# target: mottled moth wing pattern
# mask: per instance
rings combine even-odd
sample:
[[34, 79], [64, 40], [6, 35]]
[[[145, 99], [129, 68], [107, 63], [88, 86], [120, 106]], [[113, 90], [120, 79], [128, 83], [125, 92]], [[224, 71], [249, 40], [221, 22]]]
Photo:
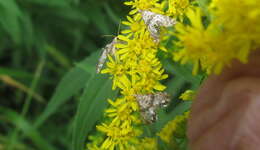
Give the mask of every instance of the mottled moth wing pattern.
[[168, 27], [172, 26], [176, 24], [176, 20], [173, 19], [168, 16], [163, 15], [155, 13], [150, 11], [144, 10], [139, 10], [142, 16], [142, 18], [147, 26], [150, 33], [154, 40], [158, 43], [160, 39], [160, 27]]
[[102, 47], [102, 52], [100, 57], [98, 61], [98, 63], [96, 67], [96, 73], [100, 73], [102, 68], [103, 68], [103, 64], [104, 65], [109, 54], [113, 56], [115, 55], [116, 49], [115, 45], [118, 41], [117, 37], [115, 37], [112, 42], [108, 44], [103, 48]]
[[153, 123], [157, 120], [158, 116], [157, 115], [156, 110], [163, 107], [167, 107], [170, 101], [170, 96], [165, 92], [156, 92], [158, 93], [150, 94], [141, 94], [135, 95], [135, 96], [140, 108], [140, 113], [145, 123]]

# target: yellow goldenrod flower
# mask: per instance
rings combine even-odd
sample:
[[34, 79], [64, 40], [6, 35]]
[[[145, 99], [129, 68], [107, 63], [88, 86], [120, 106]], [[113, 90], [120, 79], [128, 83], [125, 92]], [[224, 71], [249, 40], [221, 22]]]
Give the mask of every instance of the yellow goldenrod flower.
[[105, 110], [105, 111], [107, 114], [107, 116], [113, 118], [111, 125], [116, 125], [118, 126], [123, 123], [122, 122], [130, 124], [134, 122], [137, 123], [139, 122], [137, 118], [132, 114], [133, 110], [132, 108], [131, 110], [131, 102], [127, 102], [125, 98], [118, 98], [114, 103], [112, 100], [108, 100], [112, 107]]
[[128, 59], [134, 60], [135, 62], [138, 56], [148, 54], [149, 51], [147, 51], [149, 48], [150, 52], [149, 54], [157, 52], [156, 51], [157, 45], [150, 36], [149, 33], [150, 32], [144, 31], [137, 35], [132, 38], [126, 37], [128, 36], [119, 35], [118, 37], [122, 42], [115, 45], [118, 49], [116, 53], [119, 55], [121, 60], [126, 59], [128, 56]]
[[139, 135], [140, 135], [141, 132], [139, 130], [135, 129], [133, 129], [133, 127], [128, 124], [124, 124], [124, 126], [118, 127], [119, 126], [109, 125], [103, 123], [102, 125], [98, 125], [97, 128], [100, 131], [106, 134], [107, 137], [103, 143], [101, 147], [103, 149], [107, 149], [112, 150], [116, 147], [118, 147], [123, 150], [127, 150], [127, 148], [125, 148], [129, 146], [129, 141], [131, 141], [131, 139]]
[[194, 99], [196, 93], [194, 92], [196, 91], [190, 90], [186, 90], [184, 93], [183, 92], [179, 98], [185, 101], [189, 101]]
[[259, 18], [260, 16], [260, 5], [258, 0], [228, 0], [224, 1], [216, 0], [214, 2], [213, 0], [214, 9], [212, 10], [212, 14], [217, 17], [216, 18], [216, 22], [219, 22], [218, 21], [223, 25], [225, 29], [230, 31], [230, 34], [235, 34], [238, 36], [244, 36], [252, 41], [259, 46], [260, 42], [259, 37], [260, 37], [259, 32], [260, 34], [260, 26], [259, 28], [260, 22]]
[[[88, 145], [89, 149], [98, 150], [103, 150], [107, 149], [112, 150], [116, 149], [123, 150], [157, 150], [157, 141], [153, 138], [140, 138], [142, 131], [138, 126], [141, 124], [139, 111], [140, 109], [135, 96], [151, 94], [165, 90], [166, 86], [159, 82], [169, 76], [165, 74], [161, 63], [157, 56], [159, 49], [168, 52], [165, 45], [160, 45], [171, 39], [173, 35], [176, 40], [173, 52], [173, 59], [183, 64], [189, 63], [193, 64], [193, 74], [203, 71], [209, 74], [213, 73], [220, 74], [223, 68], [230, 65], [232, 60], [236, 59], [246, 64], [249, 55], [251, 51], [260, 48], [260, 3], [256, 0], [212, 0], [205, 13], [210, 13], [205, 16], [197, 5], [195, 0], [131, 0], [124, 3], [132, 8], [126, 20], [121, 23], [129, 28], [120, 32], [122, 34], [117, 36], [118, 41], [113, 45], [116, 50], [114, 56], [108, 56], [107, 68], [101, 71], [104, 73], [110, 74], [113, 81], [113, 89], [119, 88], [121, 96], [113, 100], [108, 100], [110, 105], [105, 111], [105, 121], [96, 127], [102, 134], [99, 139], [94, 139], [92, 143]], [[168, 144], [179, 135], [185, 135], [185, 127], [189, 112], [187, 112], [182, 115], [177, 116], [164, 127], [158, 134], [163, 141]], [[159, 28], [157, 23], [151, 23], [152, 18], [159, 19], [156, 17], [163, 17], [179, 21], [175, 27], [163, 28]], [[195, 94], [194, 91], [188, 90], [179, 97], [183, 100], [192, 100]], [[142, 16], [141, 12], [148, 12], [153, 17], [146, 17]], [[183, 21], [183, 17], [187, 17], [188, 21]], [[174, 34], [168, 34], [170, 29]], [[153, 35], [150, 33], [160, 33]], [[154, 32], [150, 32], [152, 28]], [[158, 39], [155, 43], [155, 38]]]
[[[161, 138], [164, 142], [169, 144], [173, 139], [173, 138], [177, 132], [182, 132], [181, 133], [182, 134], [185, 134], [185, 130], [182, 130], [178, 131], [180, 128], [179, 127], [184, 124], [186, 124], [187, 119], [189, 116], [189, 112], [185, 112], [183, 115], [179, 115], [175, 117], [172, 121], [169, 121], [157, 135]], [[179, 133], [177, 133], [179, 134], [181, 134]]]
[[122, 34], [117, 36], [118, 42], [114, 44], [116, 51], [114, 56], [108, 56], [109, 60], [106, 64], [107, 67], [100, 72], [110, 74], [113, 81], [113, 89], [119, 88], [121, 96], [114, 100], [108, 100], [110, 106], [105, 111], [105, 121], [101, 125], [97, 125], [97, 130], [105, 135], [100, 143], [97, 144], [94, 142], [87, 147], [92, 147], [94, 150], [98, 148], [106, 150], [107, 149], [112, 150], [116, 149], [123, 150], [157, 150], [157, 143], [155, 139], [151, 138], [139, 138], [142, 132], [138, 127], [141, 123], [138, 104], [135, 95], [140, 94], [150, 94], [159, 91], [163, 91], [166, 87], [159, 82], [169, 76], [165, 74], [161, 63], [157, 57], [157, 55], [159, 48], [167, 51], [164, 47], [154, 41], [148, 30], [146, 25], [141, 17], [140, 10], [148, 10], [155, 13], [164, 14], [163, 9], [165, 5], [165, 0], [161, 3], [157, 0], [132, 0], [124, 4], [132, 6], [132, 10], [127, 17], [127, 21], [121, 23], [129, 27], [128, 29], [121, 31]]
[[202, 15], [198, 7], [195, 11], [190, 10], [186, 13], [191, 23], [191, 26], [180, 24], [176, 26], [177, 36], [180, 40], [179, 45], [182, 49], [174, 53], [174, 59], [184, 64], [190, 62], [194, 64], [193, 74], [196, 74], [199, 69], [207, 72], [208, 74], [213, 73], [219, 74], [225, 66], [229, 66], [232, 60], [237, 59], [244, 63], [248, 62], [248, 57], [251, 51], [260, 47], [260, 42], [259, 38], [260, 32], [260, 22], [258, 18], [260, 17], [260, 4], [255, 0], [243, 1], [245, 0], [224, 0], [226, 1], [215, 0], [209, 7], [212, 18], [210, 23], [205, 27], [202, 22]]
[[157, 142], [156, 138], [146, 138], [148, 137], [145, 138], [141, 140], [140, 140], [138, 144], [136, 144], [137, 146], [132, 149], [134, 150], [158, 150], [157, 145], [158, 145]]
[[124, 62], [122, 62], [117, 59], [114, 60], [111, 56], [108, 56], [109, 60], [106, 65], [107, 65], [107, 68], [104, 69], [100, 72], [104, 74], [107, 73], [113, 75], [113, 85], [112, 89], [115, 89], [116, 88], [119, 81], [122, 76], [123, 76], [127, 69], [123, 63]]
[[145, 25], [143, 21], [142, 20], [140, 15], [136, 15], [133, 17], [127, 16], [127, 21], [122, 21], [122, 24], [128, 26], [129, 28], [130, 29], [122, 30], [121, 33], [126, 34], [128, 34], [131, 38], [133, 35], [134, 34], [138, 34], [142, 32], [144, 32], [145, 28]]
[[123, 4], [128, 5], [132, 7], [132, 10], [128, 13], [131, 15], [138, 13], [139, 10], [149, 10], [153, 12], [159, 13], [163, 13], [162, 9], [163, 5], [159, 3], [159, 0], [134, 0], [126, 2]]
[[190, 0], [168, 0], [168, 6], [167, 15], [171, 16], [175, 18], [180, 18], [182, 20], [184, 16], [188, 9], [190, 9], [194, 7], [193, 5], [194, 1], [190, 2]]
[[206, 54], [207, 48], [204, 48], [208, 45], [200, 44], [204, 42], [202, 41], [197, 41], [199, 40], [203, 40], [207, 39], [205, 32], [205, 30], [201, 21], [201, 13], [199, 9], [196, 9], [196, 11], [190, 10], [186, 14], [190, 20], [192, 26], [188, 26], [183, 24], [176, 24], [177, 36], [181, 42], [177, 43], [184, 48], [176, 52], [174, 52], [174, 60], [176, 61], [180, 61], [182, 65], [183, 64], [187, 63], [188, 61], [193, 63], [195, 67], [194, 66], [193, 72], [195, 75], [198, 71], [200, 62], [202, 56]]
[[102, 150], [100, 147], [100, 143], [101, 145], [104, 139], [103, 136], [97, 135], [93, 136], [89, 136], [88, 139], [93, 142], [89, 143], [86, 145], [88, 150]]

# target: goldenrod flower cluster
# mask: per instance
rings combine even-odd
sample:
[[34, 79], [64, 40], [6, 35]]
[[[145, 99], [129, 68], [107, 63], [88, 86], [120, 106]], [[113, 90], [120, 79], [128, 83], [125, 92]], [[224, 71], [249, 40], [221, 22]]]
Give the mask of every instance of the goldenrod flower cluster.
[[[220, 74], [224, 66], [230, 66], [231, 62], [235, 59], [245, 63], [247, 63], [250, 52], [260, 47], [260, 4], [258, 0], [213, 0], [206, 10], [202, 11], [209, 14], [203, 14], [200, 8], [193, 10], [189, 10], [186, 14], [190, 21], [190, 25], [180, 24], [176, 25], [177, 35], [179, 42], [176, 44], [182, 49], [174, 52], [174, 59], [184, 64], [191, 62], [194, 66], [193, 73], [196, 74], [200, 70], [206, 71], [209, 74], [213, 73]], [[208, 16], [206, 20], [204, 17]]]
[[[164, 79], [165, 79], [169, 76], [165, 74], [161, 63], [157, 57], [158, 49], [167, 50], [159, 43], [154, 41], [149, 32], [146, 25], [143, 20], [141, 15], [140, 10], [145, 10], [164, 15], [178, 17], [183, 15], [188, 7], [190, 1], [184, 0], [171, 0], [167, 1], [151, 0], [133, 0], [131, 1], [125, 2], [125, 5], [131, 6], [132, 9], [127, 17], [127, 20], [122, 22], [123, 25], [128, 26], [126, 30], [121, 31], [121, 34], [117, 36], [118, 41], [115, 45], [116, 49], [114, 56], [108, 56], [109, 60], [106, 65], [107, 67], [100, 72], [103, 73], [110, 74], [113, 81], [113, 89], [119, 88], [121, 96], [114, 101], [109, 99], [108, 101], [110, 105], [108, 109], [105, 110], [105, 114], [106, 120], [101, 124], [96, 127], [104, 136], [91, 136], [92, 143], [87, 144], [88, 149], [95, 150], [105, 150], [107, 149], [112, 150], [117, 149], [122, 150], [126, 149], [127, 150], [157, 150], [157, 143], [155, 138], [139, 138], [142, 133], [142, 128], [139, 127], [142, 123], [139, 113], [139, 107], [135, 97], [136, 94], [149, 94], [165, 90], [166, 87], [159, 82]], [[172, 3], [177, 4], [176, 7], [169, 7]]]
[[191, 90], [186, 90], [184, 93], [183, 92], [179, 98], [184, 101], [190, 101], [194, 99], [195, 97], [195, 93], [196, 95], [195, 91]]
[[[186, 132], [187, 120], [189, 117], [190, 111], [187, 111], [180, 115], [178, 115], [172, 120], [167, 123], [161, 130], [157, 135], [161, 138], [160, 139], [169, 145], [176, 147], [178, 147], [175, 139], [173, 138], [177, 139], [181, 136], [184, 136], [186, 139]], [[184, 101], [191, 101], [194, 99], [195, 95], [195, 91], [191, 90], [186, 90], [184, 93], [183, 92], [179, 98]]]
[[182, 21], [184, 17], [186, 12], [190, 9], [196, 8], [193, 6], [197, 3], [196, 2], [195, 0], [168, 0], [168, 7], [169, 7], [166, 13], [170, 16], [175, 17], [173, 18], [178, 18]]
[[169, 121], [157, 135], [166, 143], [169, 144], [172, 142], [174, 142], [174, 137], [181, 134], [186, 135], [186, 125], [188, 117], [190, 112], [188, 111], [181, 115], [177, 115], [173, 120]]
[[[190, 63], [194, 64], [193, 74], [197, 74], [199, 70], [205, 71], [209, 74], [213, 73], [220, 74], [224, 67], [231, 65], [232, 60], [236, 59], [244, 63], [247, 62], [251, 51], [256, 50], [260, 48], [260, 3], [256, 0], [212, 0], [206, 11], [199, 8], [190, 9], [185, 13], [190, 22], [189, 24], [180, 23], [175, 26], [177, 31], [175, 35], [178, 39], [177, 45], [181, 49], [173, 51], [174, 60], [179, 61], [183, 64]], [[179, 134], [181, 125], [186, 123], [190, 111], [176, 117], [172, 121], [168, 122], [162, 130], [157, 134], [164, 142], [169, 144], [175, 141], [174, 140], [175, 136]], [[193, 91], [188, 90], [179, 97], [183, 100], [193, 100], [195, 93]]]

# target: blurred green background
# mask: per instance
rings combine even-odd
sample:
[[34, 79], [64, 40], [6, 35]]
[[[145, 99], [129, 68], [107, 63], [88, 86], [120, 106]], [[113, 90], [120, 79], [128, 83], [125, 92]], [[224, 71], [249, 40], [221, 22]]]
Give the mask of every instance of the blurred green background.
[[[111, 80], [105, 75], [96, 75], [95, 68], [102, 47], [116, 36], [120, 27], [120, 21], [124, 19], [130, 8], [123, 5], [124, 1], [120, 0], [0, 0], [0, 92], [1, 96], [0, 105], [0, 150], [84, 150], [87, 139], [87, 136], [95, 132], [95, 126], [102, 118], [103, 111], [107, 104], [106, 99], [114, 97], [118, 95], [118, 91], [111, 91]], [[162, 127], [168, 121], [174, 118], [177, 114], [181, 114], [189, 108], [191, 102], [180, 102], [177, 97], [187, 89], [195, 89], [201, 83], [201, 77], [195, 77], [190, 74], [191, 70], [189, 66], [185, 67], [180, 66], [172, 62], [169, 56], [162, 54], [160, 58], [167, 72], [171, 76], [163, 82], [168, 87], [167, 92], [171, 94], [173, 98], [171, 105], [166, 109], [159, 112], [160, 116], [160, 120], [155, 124], [148, 127], [150, 133], [156, 134]]]
[[[89, 77], [83, 73], [80, 77], [81, 70], [72, 69], [76, 64], [94, 54], [98, 56], [100, 48], [107, 42], [112, 40], [113, 36], [104, 36], [107, 35], [116, 35], [120, 20], [127, 12], [127, 8], [123, 6], [123, 1], [105, 0], [0, 0], [0, 92], [1, 96], [0, 105], [0, 150], [20, 150], [41, 149], [45, 150], [54, 149], [70, 149], [72, 134], [72, 127], [71, 123], [74, 118], [81, 88], [69, 81], [78, 78], [77, 83], [83, 82]], [[49, 102], [52, 98], [61, 100], [70, 99], [70, 101], [58, 109], [54, 108], [56, 113], [46, 121], [40, 117]], [[59, 94], [53, 95], [56, 87], [64, 75], [71, 70], [70, 74], [63, 80], [65, 84], [59, 87], [68, 87], [67, 92], [62, 89], [65, 94]], [[97, 57], [89, 62], [95, 64]], [[73, 98], [69, 97], [74, 93]], [[54, 112], [52, 109], [48, 112]], [[95, 65], [91, 65], [92, 69]]]

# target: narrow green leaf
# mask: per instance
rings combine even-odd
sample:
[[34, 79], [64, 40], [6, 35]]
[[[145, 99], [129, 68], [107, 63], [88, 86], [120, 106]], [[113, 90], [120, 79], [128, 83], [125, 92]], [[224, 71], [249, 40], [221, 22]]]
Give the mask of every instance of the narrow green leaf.
[[20, 115], [18, 113], [0, 106], [0, 110], [1, 118], [3, 118], [21, 130], [27, 138], [28, 137], [38, 148], [36, 149], [43, 150], [54, 150], [56, 149], [45, 140], [44, 139], [36, 129], [26, 120]]
[[116, 91], [112, 91], [111, 87], [112, 85], [111, 80], [103, 76], [97, 75], [95, 75], [87, 84], [79, 103], [77, 112], [75, 120], [75, 124], [73, 134], [72, 149], [75, 150], [81, 150], [85, 149], [85, 142], [87, 138], [89, 132], [93, 129], [96, 122], [101, 118], [103, 111], [106, 107], [107, 105], [107, 101], [105, 101], [109, 98], [115, 97], [118, 93]]
[[61, 52], [57, 50], [54, 46], [48, 45], [46, 47], [47, 52], [61, 65], [65, 68], [70, 68], [71, 66], [71, 64], [68, 58]]
[[[17, 141], [15, 146], [14, 149], [23, 150], [33, 150], [28, 144], [24, 143], [21, 142], [23, 141]], [[0, 144], [1, 142], [0, 146], [1, 150], [5, 150], [6, 148], [7, 143], [8, 145], [9, 139], [8, 141], [8, 136], [4, 136], [0, 134]]]
[[21, 32], [19, 20], [22, 15], [23, 15], [17, 4], [14, 0], [0, 0], [0, 24], [10, 36], [14, 42], [19, 43], [21, 40]]
[[22, 30], [22, 34], [24, 45], [25, 45], [27, 50], [29, 51], [27, 52], [30, 52], [29, 49], [30, 51], [35, 43], [34, 26], [31, 18], [29, 13], [24, 11], [23, 16], [21, 19], [21, 25], [20, 23]]
[[[94, 4], [90, 7], [89, 7], [87, 11], [88, 17], [93, 24], [95, 24], [95, 25], [104, 35], [111, 34], [111, 28], [110, 30], [107, 20], [109, 20], [105, 17], [108, 17], [103, 13], [102, 8], [95, 4]], [[94, 14], [96, 15], [93, 15]]]
[[91, 56], [87, 57], [89, 58], [87, 59], [82, 63], [76, 63], [76, 65], [77, 67], [82, 69], [86, 72], [90, 74], [95, 74], [96, 72], [96, 64], [98, 63], [98, 59], [100, 56], [101, 51], [100, 53], [100, 51], [96, 51], [92, 53]]
[[77, 64], [75, 68], [71, 69], [62, 79], [58, 85], [51, 99], [43, 112], [38, 118], [35, 123], [35, 126], [38, 127], [51, 115], [57, 111], [59, 107], [63, 104], [74, 95], [79, 92], [82, 88], [84, 88], [87, 82], [94, 73], [95, 75], [95, 65], [97, 61], [98, 56], [98, 52], [95, 52], [83, 61]]
[[118, 15], [116, 15], [116, 14], [111, 7], [106, 1], [103, 5], [105, 10], [106, 10], [106, 12], [111, 19], [111, 21], [112, 19], [115, 24], [116, 24], [120, 23], [120, 19]]
[[50, 7], [68, 7], [69, 5], [68, 1], [64, 0], [26, 0], [31, 3], [40, 5]]
[[36, 121], [35, 124], [36, 127], [40, 126], [46, 119], [56, 111], [58, 110], [57, 108], [63, 104], [71, 97], [81, 89], [83, 88], [88, 79], [90, 75], [83, 70], [79, 68], [75, 68], [73, 69], [65, 75], [57, 87], [54, 94], [51, 99], [43, 113], [42, 113]]
[[6, 75], [17, 78], [22, 78], [31, 79], [33, 78], [33, 74], [31, 74], [31, 73], [16, 69], [12, 68], [0, 67], [0, 75]]

